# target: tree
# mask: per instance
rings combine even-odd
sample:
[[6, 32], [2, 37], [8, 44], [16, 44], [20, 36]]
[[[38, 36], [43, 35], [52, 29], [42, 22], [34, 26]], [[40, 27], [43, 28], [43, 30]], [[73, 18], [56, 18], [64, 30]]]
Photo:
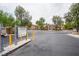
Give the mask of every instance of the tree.
[[[29, 12], [26, 12], [23, 18], [24, 18], [22, 22], [23, 26], [25, 26], [26, 25], [29, 29], [29, 24], [31, 24], [32, 15], [31, 17], [29, 14]], [[30, 27], [31, 27], [31, 26], [30, 25]]]
[[31, 28], [32, 24], [32, 22], [29, 22], [27, 26], [28, 26], [28, 29]]
[[44, 25], [45, 20], [42, 16], [40, 19], [36, 21], [36, 23], [41, 30], [42, 30]]
[[14, 18], [11, 14], [10, 16], [9, 14], [7, 22], [7, 26], [14, 26], [13, 21], [14, 23]]
[[15, 14], [17, 19], [22, 20], [25, 12], [26, 12], [24, 8], [20, 6], [17, 6], [15, 10]]
[[72, 29], [76, 26], [75, 25], [72, 14], [70, 13], [72, 12], [69, 12], [64, 15], [65, 23], [64, 28], [67, 29]]
[[14, 17], [13, 16], [8, 14], [7, 12], [2, 12], [4, 11], [0, 10], [0, 23], [4, 25], [2, 26], [13, 26]]
[[28, 11], [27, 11], [21, 6], [17, 6], [15, 10], [16, 19], [21, 20], [21, 26], [28, 26], [29, 28], [28, 24], [31, 22], [32, 16], [30, 16]]
[[69, 12], [65, 14], [64, 17], [66, 22], [71, 22], [73, 19], [73, 17], [71, 13]]
[[56, 31], [58, 27], [60, 30], [61, 28], [61, 24], [62, 26], [63, 21], [62, 21], [60, 16], [53, 16], [52, 21], [54, 23]]
[[18, 20], [18, 19], [14, 21], [14, 25], [19, 25], [17, 26], [21, 25], [21, 20]]
[[73, 17], [74, 23], [75, 23], [77, 32], [79, 32], [79, 3], [75, 3], [71, 5], [70, 10], [71, 13]]

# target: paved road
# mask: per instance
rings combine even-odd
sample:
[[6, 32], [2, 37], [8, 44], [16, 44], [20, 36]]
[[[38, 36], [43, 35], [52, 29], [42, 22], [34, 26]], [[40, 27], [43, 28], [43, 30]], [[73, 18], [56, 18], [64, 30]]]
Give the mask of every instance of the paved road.
[[74, 56], [72, 55], [76, 56], [74, 55], [78, 56], [77, 55], [79, 56], [79, 39], [77, 38], [75, 38], [65, 35], [70, 32], [65, 32], [57, 31], [59, 32], [53, 31], [35, 31], [36, 35], [36, 36], [35, 40], [31, 42], [28, 44], [27, 44], [14, 52], [8, 55], [11, 56]]

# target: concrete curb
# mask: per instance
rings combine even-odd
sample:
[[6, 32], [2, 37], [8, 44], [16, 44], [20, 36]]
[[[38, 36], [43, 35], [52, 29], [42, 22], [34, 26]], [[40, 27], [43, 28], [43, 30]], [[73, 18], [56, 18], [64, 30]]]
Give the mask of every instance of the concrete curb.
[[10, 54], [20, 48], [26, 44], [28, 44], [30, 41], [31, 43], [31, 39], [27, 39], [29, 40], [24, 40], [22, 44], [22, 41], [17, 43], [17, 45], [13, 44], [11, 49], [9, 45], [7, 48], [6, 46], [5, 51], [1, 52], [0, 55], [1, 56], [6, 56]]
[[67, 34], [67, 35], [72, 37], [77, 38], [79, 39], [79, 35]]

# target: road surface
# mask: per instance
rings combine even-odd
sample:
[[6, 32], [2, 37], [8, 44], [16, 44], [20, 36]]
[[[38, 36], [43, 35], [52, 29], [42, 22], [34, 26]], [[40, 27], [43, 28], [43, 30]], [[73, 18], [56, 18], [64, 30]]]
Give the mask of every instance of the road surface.
[[55, 32], [57, 31], [35, 31], [35, 40], [34, 40], [28, 44], [27, 44], [19, 49], [8, 55], [9, 56], [79, 56], [79, 39], [77, 38], [72, 37], [65, 35], [69, 33], [70, 32], [59, 31]]

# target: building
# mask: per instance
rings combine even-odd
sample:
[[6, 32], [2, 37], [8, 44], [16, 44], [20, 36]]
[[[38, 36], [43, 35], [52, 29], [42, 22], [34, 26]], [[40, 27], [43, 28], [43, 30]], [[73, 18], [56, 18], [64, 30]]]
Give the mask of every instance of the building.
[[52, 30], [56, 27], [52, 24], [45, 24], [44, 27], [45, 30]]
[[37, 30], [38, 29], [37, 25], [32, 25], [30, 29], [31, 30]]

